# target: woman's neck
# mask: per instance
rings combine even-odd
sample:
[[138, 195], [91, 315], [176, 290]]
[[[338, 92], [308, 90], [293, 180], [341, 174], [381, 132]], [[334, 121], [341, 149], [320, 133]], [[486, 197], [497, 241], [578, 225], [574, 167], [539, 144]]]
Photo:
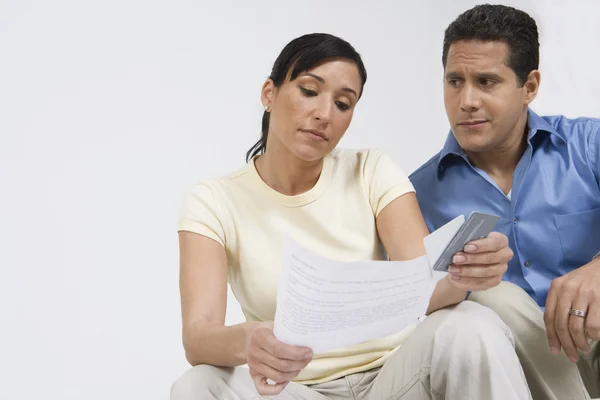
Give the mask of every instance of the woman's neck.
[[270, 148], [265, 153], [255, 159], [255, 166], [259, 175], [265, 183], [273, 189], [285, 195], [291, 196], [301, 194], [308, 191], [314, 187], [318, 180], [322, 170], [323, 163], [322, 159], [312, 162], [301, 160], [288, 151], [280, 151]]

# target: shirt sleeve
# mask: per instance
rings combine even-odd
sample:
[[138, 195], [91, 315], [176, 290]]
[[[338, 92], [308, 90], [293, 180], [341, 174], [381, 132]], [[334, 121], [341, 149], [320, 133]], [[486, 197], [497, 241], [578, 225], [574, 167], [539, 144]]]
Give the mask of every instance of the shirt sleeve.
[[365, 161], [363, 173], [367, 187], [370, 204], [375, 217], [390, 203], [397, 198], [407, 193], [416, 191], [415, 190], [407, 175], [393, 160], [389, 155], [377, 149], [373, 149], [368, 151]]
[[210, 238], [225, 246], [225, 230], [223, 226], [221, 208], [215, 196], [214, 190], [211, 186], [209, 182], [202, 182], [197, 184], [186, 194], [180, 211], [178, 225], [178, 231], [187, 231], [196, 233]]
[[[595, 130], [592, 131], [590, 135], [589, 150], [589, 159], [594, 173], [600, 188], [600, 122], [595, 124], [594, 123]], [[600, 251], [592, 258], [593, 259], [600, 257]]]
[[591, 167], [595, 175], [596, 179], [600, 187], [600, 121], [592, 124], [593, 129], [590, 133], [589, 140], [588, 157], [590, 161]]

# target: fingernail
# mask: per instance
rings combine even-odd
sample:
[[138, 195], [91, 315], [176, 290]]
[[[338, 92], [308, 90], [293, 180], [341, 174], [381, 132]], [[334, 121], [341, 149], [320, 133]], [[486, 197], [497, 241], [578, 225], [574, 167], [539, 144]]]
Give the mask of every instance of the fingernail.
[[460, 263], [464, 262], [467, 259], [464, 256], [460, 255], [455, 255], [453, 258], [453, 262], [457, 264]]
[[474, 252], [478, 249], [477, 248], [475, 245], [469, 244], [471, 245], [466, 245], [464, 249], [465, 252]]
[[462, 278], [458, 275], [450, 275], [450, 279], [456, 280], [460, 280]]
[[452, 266], [448, 268], [448, 272], [452, 273], [456, 273], [460, 271], [461, 270], [457, 267], [454, 267]]
[[576, 357], [570, 356], [568, 357], [569, 359], [572, 363], [576, 363], [578, 360], [578, 358]]
[[558, 355], [560, 353], [560, 349], [559, 349], [556, 347], [550, 347], [551, 353], [554, 355]]
[[305, 355], [305, 359], [307, 359], [307, 360], [312, 358], [313, 356], [312, 352], [307, 353]]

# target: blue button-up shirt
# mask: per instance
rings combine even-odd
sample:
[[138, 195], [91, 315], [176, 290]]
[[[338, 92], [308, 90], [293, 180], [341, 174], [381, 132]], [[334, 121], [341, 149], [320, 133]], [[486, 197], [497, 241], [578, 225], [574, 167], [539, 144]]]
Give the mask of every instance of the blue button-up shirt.
[[495, 230], [507, 235], [514, 255], [503, 278], [520, 286], [543, 308], [551, 281], [589, 262], [600, 249], [600, 119], [579, 118], [571, 119], [561, 116], [541, 117], [530, 110], [528, 114], [528, 138], [526, 150], [519, 162], [514, 173], [511, 193], [508, 197], [488, 174], [471, 163], [451, 131], [442, 150], [410, 176], [422, 211], [430, 231], [437, 229], [460, 214], [468, 217], [472, 211], [486, 212], [500, 216]]

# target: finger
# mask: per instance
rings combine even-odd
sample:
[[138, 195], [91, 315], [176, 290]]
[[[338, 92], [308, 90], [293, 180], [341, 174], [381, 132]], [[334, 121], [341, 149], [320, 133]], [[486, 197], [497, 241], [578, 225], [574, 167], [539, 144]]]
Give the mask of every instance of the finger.
[[263, 363], [278, 371], [282, 373], [295, 373], [296, 375], [290, 377], [290, 380], [296, 376], [299, 372], [307, 366], [311, 359], [303, 360], [299, 361], [295, 360], [281, 359], [277, 358], [270, 354], [265, 350], [261, 348], [254, 350], [251, 359], [250, 356], [248, 362]]
[[281, 393], [285, 387], [290, 382], [283, 382], [275, 384], [269, 384], [266, 377], [259, 373], [251, 369], [250, 374], [252, 378], [258, 393], [262, 396], [275, 396]]
[[459, 252], [454, 255], [452, 260], [455, 265], [485, 265], [507, 263], [512, 259], [513, 253], [511, 249], [507, 247], [495, 251], [481, 252], [473, 253]]
[[457, 275], [461, 277], [473, 277], [486, 278], [498, 276], [502, 276], [506, 272], [507, 266], [506, 264], [478, 265], [458, 266], [453, 264], [449, 267], [448, 272], [454, 275]]
[[561, 353], [561, 344], [555, 329], [555, 320], [556, 308], [558, 303], [557, 292], [557, 282], [555, 279], [551, 284], [545, 304], [544, 321], [546, 328], [547, 338], [552, 354], [557, 355]]
[[313, 354], [311, 349], [307, 347], [289, 345], [280, 341], [274, 336], [271, 331], [260, 338], [258, 343], [261, 348], [276, 358], [298, 361], [303, 361], [312, 359]]
[[572, 302], [568, 296], [564, 294], [562, 298], [559, 296], [558, 302], [555, 314], [555, 329], [561, 344], [565, 353], [570, 360], [575, 363], [578, 359], [577, 349], [570, 332], [569, 327], [569, 315], [568, 313], [571, 308]]
[[[585, 332], [585, 322], [586, 318], [574, 315], [569, 315], [569, 330], [574, 343], [579, 350], [584, 353], [590, 353], [591, 349], [587, 340]], [[587, 314], [588, 308], [588, 296], [581, 291], [571, 307], [571, 308], [583, 311]]]
[[465, 252], [470, 253], [476, 253], [495, 252], [503, 248], [509, 248], [509, 243], [508, 238], [504, 234], [497, 232], [491, 232], [488, 237], [472, 241], [468, 243], [465, 247]]
[[277, 383], [290, 381], [299, 375], [300, 370], [288, 372], [281, 371], [274, 368], [263, 362], [257, 361], [259, 362], [253, 361], [252, 363], [247, 365], [261, 375]]
[[592, 340], [596, 341], [600, 340], [600, 301], [596, 300], [591, 303], [586, 317], [585, 326], [587, 332], [587, 336]]

